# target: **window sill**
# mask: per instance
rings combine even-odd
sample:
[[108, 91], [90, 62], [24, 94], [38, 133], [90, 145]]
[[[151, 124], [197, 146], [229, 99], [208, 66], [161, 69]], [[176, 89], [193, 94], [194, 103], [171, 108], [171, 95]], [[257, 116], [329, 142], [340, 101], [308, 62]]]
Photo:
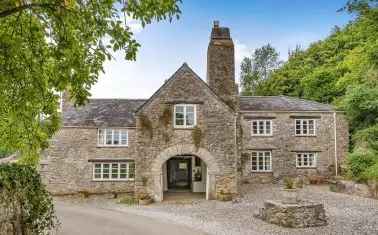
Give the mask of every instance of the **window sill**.
[[195, 129], [195, 127], [174, 127], [174, 130], [191, 130]]
[[108, 179], [110, 180], [106, 179], [107, 180], [101, 179], [92, 179], [93, 182], [133, 182], [136, 180], [132, 179]]
[[317, 137], [317, 135], [295, 135], [295, 137]]
[[127, 148], [130, 146], [126, 145], [98, 145], [95, 147], [100, 148]]
[[253, 173], [271, 173], [274, 171], [250, 171]]
[[251, 137], [269, 137], [267, 138], [272, 137], [274, 136], [272, 135], [258, 135], [252, 134]]

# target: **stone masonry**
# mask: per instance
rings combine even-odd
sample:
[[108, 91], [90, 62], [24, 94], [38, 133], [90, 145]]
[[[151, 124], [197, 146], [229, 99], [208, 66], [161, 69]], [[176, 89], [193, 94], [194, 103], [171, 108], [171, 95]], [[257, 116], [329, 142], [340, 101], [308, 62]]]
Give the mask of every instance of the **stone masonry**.
[[[348, 128], [342, 112], [336, 112], [332, 106], [285, 96], [259, 97], [253, 96], [249, 97], [239, 96], [235, 80], [234, 47], [229, 29], [221, 26], [216, 22], [212, 30], [207, 57], [207, 83], [203, 80], [185, 63], [147, 100], [117, 99], [91, 99], [85, 106], [75, 107], [71, 104], [68, 93], [64, 94], [62, 113], [62, 127], [52, 139], [50, 146], [44, 153], [41, 165], [41, 172], [44, 181], [52, 193], [63, 194], [82, 192], [95, 193], [121, 192], [126, 193], [147, 193], [158, 201], [163, 200], [163, 166], [169, 158], [180, 156], [196, 156], [206, 164], [206, 199], [216, 199], [219, 193], [224, 192], [236, 195], [240, 193], [239, 187], [242, 182], [263, 182], [281, 178], [286, 175], [321, 175], [327, 177], [335, 174], [336, 165], [340, 166], [345, 156], [348, 146]], [[94, 162], [135, 162], [135, 178], [128, 180], [94, 180]], [[197, 125], [193, 128], [174, 128], [174, 107], [179, 104], [190, 104], [195, 106], [196, 112], [195, 117]], [[101, 128], [128, 130], [128, 146], [102, 146], [98, 144], [98, 133]], [[272, 172], [251, 172], [251, 152], [257, 150], [271, 151]], [[295, 121], [296, 117], [317, 119], [316, 136], [300, 137], [294, 135]], [[295, 151], [309, 151], [318, 153], [316, 168], [297, 169]], [[255, 119], [272, 119], [272, 136], [251, 136], [251, 122]]]

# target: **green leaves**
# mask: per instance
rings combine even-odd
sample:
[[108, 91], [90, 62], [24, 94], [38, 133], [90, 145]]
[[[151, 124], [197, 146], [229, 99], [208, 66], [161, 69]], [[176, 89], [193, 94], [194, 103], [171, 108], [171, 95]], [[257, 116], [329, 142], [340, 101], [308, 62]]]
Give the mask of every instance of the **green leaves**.
[[0, 165], [0, 207], [4, 209], [2, 212], [11, 214], [2, 215], [9, 219], [19, 218], [19, 221], [7, 221], [10, 222], [19, 223], [26, 235], [27, 234], [48, 234], [57, 226], [58, 222], [57, 218], [55, 215], [52, 199], [42, 183], [37, 170], [29, 166], [13, 164], [5, 165]]
[[96, 83], [106, 60], [111, 60], [113, 51], [123, 51], [126, 60], [135, 60], [137, 51], [140, 45], [135, 39], [126, 19], [124, 13], [141, 22], [145, 25], [155, 21], [167, 19], [171, 20], [181, 14], [178, 5], [181, 1], [171, 0], [128, 0], [126, 6], [124, 0], [95, 0], [91, 1], [75, 0], [34, 0], [28, 1], [6, 0], [0, 2], [0, 91], [0, 142], [6, 148], [12, 151], [18, 150], [30, 162], [37, 163], [39, 152], [48, 145], [48, 141], [59, 127], [59, 114], [57, 110], [59, 104], [57, 92], [69, 91], [73, 102], [78, 105], [83, 105], [87, 100], [92, 85]]
[[273, 71], [277, 69], [281, 65], [281, 61], [279, 59], [279, 55], [277, 51], [269, 43], [255, 50], [251, 58], [245, 57], [241, 64], [241, 71], [240, 78], [241, 76], [242, 95], [255, 95], [259, 92], [260, 88], [259, 89], [260, 84], [267, 80], [270, 76]]

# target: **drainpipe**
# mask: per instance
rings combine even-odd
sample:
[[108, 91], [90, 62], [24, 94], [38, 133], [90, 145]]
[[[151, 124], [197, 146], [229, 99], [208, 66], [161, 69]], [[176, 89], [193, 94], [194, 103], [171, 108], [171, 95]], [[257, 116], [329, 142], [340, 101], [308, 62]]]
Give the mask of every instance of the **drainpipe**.
[[335, 156], [334, 156], [335, 158], [335, 176], [338, 176], [338, 165], [337, 148], [337, 135], [336, 118], [336, 112], [333, 113], [334, 121], [334, 144], [335, 154], [334, 152]]

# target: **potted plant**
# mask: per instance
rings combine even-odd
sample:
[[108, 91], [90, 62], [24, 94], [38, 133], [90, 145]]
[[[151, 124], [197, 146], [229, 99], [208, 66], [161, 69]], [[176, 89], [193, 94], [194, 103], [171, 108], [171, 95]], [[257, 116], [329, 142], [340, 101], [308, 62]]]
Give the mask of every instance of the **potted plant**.
[[152, 203], [152, 198], [146, 193], [142, 193], [144, 194], [140, 194], [139, 197], [139, 205], [148, 205]]
[[285, 177], [283, 181], [284, 183], [284, 187], [282, 191], [283, 203], [290, 204], [296, 204], [298, 201], [298, 191], [296, 187], [295, 188], [295, 183], [294, 179], [289, 177]]
[[232, 199], [232, 195], [229, 191], [221, 190], [218, 194], [218, 200], [223, 201], [231, 201]]

